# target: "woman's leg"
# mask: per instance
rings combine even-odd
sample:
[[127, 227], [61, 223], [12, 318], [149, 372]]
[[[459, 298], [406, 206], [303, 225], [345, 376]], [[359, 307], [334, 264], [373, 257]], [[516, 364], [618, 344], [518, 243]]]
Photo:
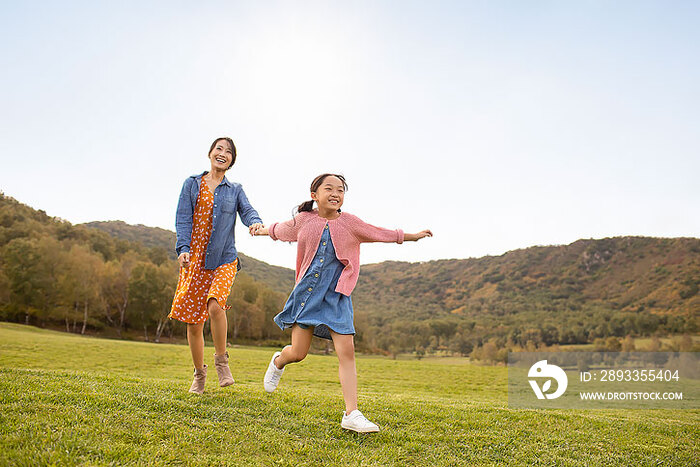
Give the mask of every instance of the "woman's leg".
[[275, 360], [274, 364], [278, 369], [282, 369], [286, 364], [302, 361], [308, 353], [310, 347], [313, 334], [313, 328], [304, 329], [295, 323], [292, 328], [292, 332], [291, 345], [285, 346], [282, 350], [280, 355]]
[[214, 342], [215, 350], [215, 366], [220, 386], [225, 387], [234, 384], [234, 380], [229, 367], [229, 357], [226, 351], [227, 335], [227, 319], [225, 310], [220, 306], [215, 298], [209, 298], [207, 306], [210, 318], [211, 331]]
[[197, 324], [187, 324], [187, 338], [195, 368], [201, 370], [204, 366], [203, 362], [204, 342], [203, 331], [204, 323]]
[[216, 355], [224, 355], [226, 351], [227, 333], [227, 318], [225, 310], [221, 307], [215, 298], [210, 298], [207, 304], [207, 308], [209, 313], [211, 330]]
[[331, 335], [339, 362], [339, 377], [341, 385], [346, 408], [346, 415], [357, 409], [358, 405], [357, 386], [357, 379], [354, 350], [354, 336], [339, 334], [331, 331]]

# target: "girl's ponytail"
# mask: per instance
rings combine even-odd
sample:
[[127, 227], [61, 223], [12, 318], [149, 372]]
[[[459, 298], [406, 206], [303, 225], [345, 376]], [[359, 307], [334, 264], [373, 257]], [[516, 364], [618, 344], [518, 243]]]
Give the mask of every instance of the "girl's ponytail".
[[313, 210], [313, 205], [314, 201], [313, 200], [309, 200], [302, 203], [297, 207], [297, 212], [309, 212]]

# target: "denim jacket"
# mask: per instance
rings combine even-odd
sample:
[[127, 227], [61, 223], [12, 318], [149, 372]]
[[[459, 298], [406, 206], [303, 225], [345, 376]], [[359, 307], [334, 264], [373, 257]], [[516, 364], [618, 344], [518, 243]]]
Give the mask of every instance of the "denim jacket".
[[[256, 210], [252, 207], [243, 190], [241, 184], [229, 182], [225, 176], [214, 192], [213, 219], [212, 231], [207, 248], [205, 262], [205, 269], [215, 269], [223, 264], [232, 263], [237, 257], [234, 232], [237, 212], [246, 226], [262, 222]], [[184, 181], [178, 203], [176, 215], [176, 255], [190, 251], [190, 247], [194, 209], [196, 204], [202, 178], [207, 172], [191, 176]]]

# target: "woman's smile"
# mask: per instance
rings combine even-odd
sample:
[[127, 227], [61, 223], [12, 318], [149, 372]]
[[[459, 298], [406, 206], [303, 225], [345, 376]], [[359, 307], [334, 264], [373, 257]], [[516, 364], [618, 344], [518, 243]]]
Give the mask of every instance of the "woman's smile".
[[221, 170], [225, 171], [232, 165], [233, 157], [233, 149], [226, 139], [221, 139], [216, 142], [215, 147], [210, 151], [209, 157], [211, 161], [212, 169]]

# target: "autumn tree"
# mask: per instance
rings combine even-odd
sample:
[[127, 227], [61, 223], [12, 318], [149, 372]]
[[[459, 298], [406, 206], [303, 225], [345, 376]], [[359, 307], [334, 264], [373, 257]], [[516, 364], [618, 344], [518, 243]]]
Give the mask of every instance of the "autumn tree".
[[135, 325], [143, 328], [145, 341], [149, 341], [148, 326], [155, 326], [155, 340], [158, 341], [167, 321], [176, 285], [176, 278], [173, 273], [173, 265], [168, 263], [158, 266], [148, 262], [139, 262], [133, 267], [131, 276], [129, 280], [128, 291], [130, 304], [127, 309], [127, 318]]

